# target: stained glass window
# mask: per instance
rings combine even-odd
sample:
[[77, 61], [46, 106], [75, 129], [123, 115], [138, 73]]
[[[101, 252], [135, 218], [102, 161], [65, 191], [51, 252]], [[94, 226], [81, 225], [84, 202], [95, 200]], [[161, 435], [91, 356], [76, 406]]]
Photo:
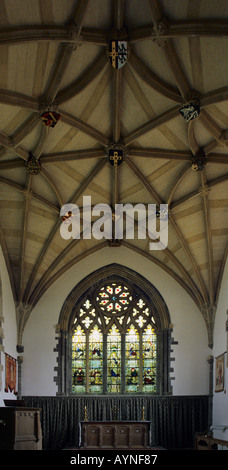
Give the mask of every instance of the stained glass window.
[[157, 337], [156, 314], [152, 310], [148, 298], [139, 290], [135, 290], [126, 283], [118, 280], [107, 282], [98, 288], [91, 289], [90, 294], [84, 297], [77, 307], [72, 330], [72, 393], [156, 393], [157, 389]]

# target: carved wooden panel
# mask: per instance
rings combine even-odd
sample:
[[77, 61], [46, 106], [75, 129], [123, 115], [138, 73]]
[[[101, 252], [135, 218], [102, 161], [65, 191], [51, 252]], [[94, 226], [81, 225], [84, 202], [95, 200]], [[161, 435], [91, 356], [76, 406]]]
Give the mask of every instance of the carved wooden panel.
[[137, 422], [131, 421], [113, 421], [107, 422], [81, 422], [81, 441], [79, 444], [84, 448], [146, 448], [149, 444], [150, 422], [146, 421]]
[[40, 420], [40, 409], [32, 408], [1, 407], [0, 410], [0, 450], [42, 450], [42, 436]]

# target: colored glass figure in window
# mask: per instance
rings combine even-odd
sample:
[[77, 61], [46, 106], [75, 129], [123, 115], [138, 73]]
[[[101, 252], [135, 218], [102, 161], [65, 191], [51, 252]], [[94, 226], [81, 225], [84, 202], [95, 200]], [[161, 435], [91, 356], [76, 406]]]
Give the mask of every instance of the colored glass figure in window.
[[131, 325], [126, 335], [126, 392], [135, 392], [139, 390], [139, 336], [138, 332], [135, 327]]
[[102, 392], [102, 387], [103, 365], [103, 336], [101, 332], [96, 325], [91, 332], [89, 336], [89, 391], [94, 393], [98, 393]]
[[117, 329], [116, 325], [113, 325], [108, 334], [107, 341], [107, 371], [108, 369], [107, 386], [108, 392], [113, 393], [119, 393], [121, 389], [121, 336], [118, 329]]
[[80, 325], [73, 331], [72, 342], [72, 392], [82, 393], [86, 391], [86, 336]]
[[156, 392], [156, 334], [154, 330], [151, 325], [148, 325], [146, 329], [143, 334], [143, 392]]

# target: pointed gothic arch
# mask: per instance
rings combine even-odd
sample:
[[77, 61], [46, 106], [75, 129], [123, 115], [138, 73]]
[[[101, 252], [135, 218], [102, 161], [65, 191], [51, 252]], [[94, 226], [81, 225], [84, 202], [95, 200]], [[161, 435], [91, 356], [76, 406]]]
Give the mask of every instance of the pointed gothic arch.
[[[75, 383], [72, 377], [72, 334], [76, 327], [87, 336], [87, 356], [89, 349], [89, 337], [94, 326], [99, 327], [104, 334], [104, 362], [103, 370], [104, 374], [102, 386], [94, 389], [106, 394], [108, 390], [118, 394], [135, 389], [124, 385], [127, 363], [125, 356], [126, 351], [125, 344], [125, 336], [127, 332], [127, 327], [134, 324], [140, 333], [141, 348], [139, 362], [143, 364], [144, 353], [142, 349], [142, 338], [145, 330], [144, 326], [151, 324], [154, 329], [157, 343], [156, 348], [156, 387], [143, 387], [143, 373], [141, 369], [141, 384], [135, 388], [136, 394], [147, 391], [159, 394], [170, 394], [172, 390], [170, 379], [170, 359], [171, 327], [169, 311], [164, 299], [159, 292], [147, 279], [130, 269], [115, 263], [98, 269], [86, 277], [71, 290], [62, 307], [59, 318], [59, 338], [57, 347], [58, 357], [57, 375], [55, 379], [58, 387], [57, 394], [68, 395], [78, 390], [82, 393], [88, 393], [93, 390], [89, 385], [89, 377], [82, 387], [71, 386]], [[132, 300], [132, 306], [127, 307], [121, 312], [114, 312], [114, 315], [107, 316], [107, 311], [102, 313], [103, 308], [96, 305], [97, 293], [108, 285], [116, 285], [117, 282], [128, 290]], [[108, 370], [107, 345], [107, 338], [113, 324], [118, 327], [122, 335], [121, 358], [121, 381], [120, 386], [112, 389], [107, 385]], [[132, 319], [132, 311], [136, 309], [136, 303], [141, 299], [147, 308], [147, 313], [140, 312], [142, 326], [137, 318]], [[90, 319], [82, 307], [88, 298], [100, 313], [100, 318], [97, 313]], [[88, 369], [89, 359], [83, 367]], [[122, 305], [120, 301], [119, 309]], [[143, 328], [139, 328], [140, 324]]]

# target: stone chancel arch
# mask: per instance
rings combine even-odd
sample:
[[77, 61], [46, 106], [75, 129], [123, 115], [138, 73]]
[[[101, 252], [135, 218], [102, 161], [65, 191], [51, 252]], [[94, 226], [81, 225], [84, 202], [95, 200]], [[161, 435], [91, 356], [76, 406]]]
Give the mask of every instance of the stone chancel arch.
[[142, 276], [131, 270], [118, 264], [111, 264], [95, 271], [74, 287], [66, 299], [61, 310], [59, 320], [58, 362], [56, 382], [58, 387], [58, 394], [69, 395], [93, 393], [98, 394], [146, 394], [158, 394], [171, 393], [169, 370], [169, 357], [171, 338], [171, 326], [169, 313], [166, 303], [156, 288]]

